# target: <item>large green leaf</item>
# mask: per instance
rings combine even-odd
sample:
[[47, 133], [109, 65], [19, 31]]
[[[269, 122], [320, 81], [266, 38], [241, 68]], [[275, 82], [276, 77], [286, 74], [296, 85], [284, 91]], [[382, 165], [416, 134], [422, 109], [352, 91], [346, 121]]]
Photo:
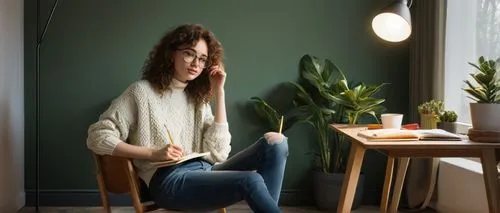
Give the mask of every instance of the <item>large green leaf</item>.
[[320, 108], [321, 112], [326, 115], [329, 116], [327, 115], [331, 115], [335, 114], [335, 110], [323, 107], [324, 108]]
[[494, 76], [483, 74], [485, 73], [478, 73], [476, 74], [472, 74], [470, 75], [480, 86], [484, 88], [488, 88], [494, 77]]
[[329, 60], [327, 59], [325, 59], [324, 64], [322, 75], [325, 82], [328, 87], [332, 87], [334, 85], [340, 80], [346, 79], [342, 71], [334, 64]]
[[478, 102], [479, 103], [487, 103], [488, 101], [487, 97], [482, 93], [478, 90], [473, 89], [469, 88], [465, 88], [464, 90], [470, 94], [469, 98], [470, 98], [474, 101]]
[[477, 65], [470, 62], [468, 62], [468, 64], [476, 68], [477, 70], [482, 71], [481, 68]]
[[344, 97], [339, 95], [340, 94], [336, 93], [329, 91], [330, 92], [325, 92], [321, 93], [322, 97], [323, 97], [331, 103], [339, 104], [343, 105], [347, 105], [351, 103], [350, 102], [345, 100], [344, 101]]
[[371, 96], [380, 91], [382, 87], [388, 85], [387, 83], [383, 83], [379, 85], [368, 85], [365, 90], [361, 92], [360, 97], [367, 97]]
[[298, 98], [299, 96], [299, 100], [309, 105], [315, 105], [315, 104], [314, 100], [313, 100], [308, 92], [300, 85], [294, 82], [289, 82], [298, 90], [297, 95]]
[[268, 125], [268, 128], [274, 131], [278, 131], [279, 129], [279, 123], [280, 117], [279, 113], [264, 100], [258, 97], [251, 97], [250, 99], [254, 104], [254, 108], [257, 113], [261, 119], [265, 120]]
[[301, 58], [300, 65], [301, 76], [309, 82], [310, 84], [318, 89], [321, 89], [321, 85], [324, 81], [321, 75], [321, 66], [317, 58], [309, 55], [306, 55]]
[[335, 79], [335, 75], [333, 72], [334, 68], [334, 64], [330, 61], [328, 60], [324, 60], [321, 72], [322, 79], [325, 84], [326, 85], [328, 86], [330, 81], [332, 81], [332, 79]]
[[367, 98], [360, 99], [359, 104], [358, 103], [359, 108], [363, 109], [382, 104], [384, 101], [385, 103], [385, 99], [379, 99], [371, 97], [365, 97]]
[[335, 95], [332, 95], [328, 97], [330, 101], [335, 102], [335, 103], [343, 106], [349, 108], [356, 108], [354, 107], [356, 106], [352, 105], [352, 101], [347, 98], [348, 97], [343, 94], [339, 94]]

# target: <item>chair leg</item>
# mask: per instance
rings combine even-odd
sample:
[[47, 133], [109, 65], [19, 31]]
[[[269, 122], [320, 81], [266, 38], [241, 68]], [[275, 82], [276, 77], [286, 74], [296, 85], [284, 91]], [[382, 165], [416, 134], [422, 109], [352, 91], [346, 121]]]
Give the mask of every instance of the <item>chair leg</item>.
[[106, 189], [105, 184], [104, 177], [103, 177], [101, 165], [99, 159], [101, 158], [95, 154], [93, 155], [96, 165], [96, 176], [100, 193], [101, 199], [102, 204], [105, 212], [107, 213], [111, 213], [111, 209], [109, 204], [108, 193]]
[[125, 165], [128, 172], [127, 173], [128, 179], [129, 181], [130, 191], [132, 198], [133, 204], [136, 211], [136, 213], [144, 213], [144, 209], [140, 200], [139, 189], [139, 188], [137, 184], [137, 178], [134, 172], [133, 166], [131, 162], [132, 161], [128, 161], [126, 165]]
[[100, 194], [103, 207], [106, 213], [111, 213], [111, 211], [109, 203], [107, 191], [104, 185], [104, 181], [102, 175], [98, 174], [97, 177]]

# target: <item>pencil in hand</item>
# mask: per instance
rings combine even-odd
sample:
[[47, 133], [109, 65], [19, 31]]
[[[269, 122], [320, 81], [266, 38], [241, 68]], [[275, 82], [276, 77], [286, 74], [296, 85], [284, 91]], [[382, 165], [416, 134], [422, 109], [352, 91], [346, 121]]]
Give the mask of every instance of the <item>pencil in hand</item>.
[[169, 130], [167, 128], [167, 133], [169, 137], [170, 144], [173, 145], [174, 145], [173, 139]]
[[277, 133], [281, 134], [283, 125], [284, 116], [281, 116], [280, 123], [279, 132]]
[[[171, 145], [175, 145], [173, 139], [169, 130], [167, 128], [167, 132], [169, 139]], [[183, 156], [184, 155], [181, 155], [181, 159]]]

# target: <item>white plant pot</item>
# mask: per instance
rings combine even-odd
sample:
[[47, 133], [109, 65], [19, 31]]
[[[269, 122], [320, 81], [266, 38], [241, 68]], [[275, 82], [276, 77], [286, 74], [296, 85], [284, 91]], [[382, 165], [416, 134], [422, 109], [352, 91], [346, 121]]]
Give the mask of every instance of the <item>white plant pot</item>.
[[475, 103], [470, 103], [470, 108], [472, 124], [474, 130], [491, 131], [500, 131], [500, 104]]

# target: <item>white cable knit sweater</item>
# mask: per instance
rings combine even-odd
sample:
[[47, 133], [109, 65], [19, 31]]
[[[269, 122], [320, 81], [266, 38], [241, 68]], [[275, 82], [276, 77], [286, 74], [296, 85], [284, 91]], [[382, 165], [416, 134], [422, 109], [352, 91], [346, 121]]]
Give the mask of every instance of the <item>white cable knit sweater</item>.
[[[100, 116], [98, 121], [90, 126], [88, 130], [87, 147], [99, 155], [111, 155], [119, 142], [127, 142], [133, 145], [155, 148], [160, 148], [169, 143], [167, 127], [171, 134], [175, 144], [182, 146], [185, 154], [196, 152], [211, 152], [205, 159], [212, 163], [222, 162], [226, 160], [231, 149], [230, 143], [231, 137], [227, 123], [215, 123], [209, 103], [196, 107], [194, 103], [188, 99], [184, 90], [187, 84], [174, 79], [171, 84], [171, 91], [162, 96], [153, 89], [148, 81], [144, 80], [137, 81], [131, 85], [117, 98], [113, 100], [109, 108]], [[152, 166], [150, 161], [134, 159], [134, 164], [137, 168], [138, 175], [149, 185], [150, 180], [156, 169]]]

